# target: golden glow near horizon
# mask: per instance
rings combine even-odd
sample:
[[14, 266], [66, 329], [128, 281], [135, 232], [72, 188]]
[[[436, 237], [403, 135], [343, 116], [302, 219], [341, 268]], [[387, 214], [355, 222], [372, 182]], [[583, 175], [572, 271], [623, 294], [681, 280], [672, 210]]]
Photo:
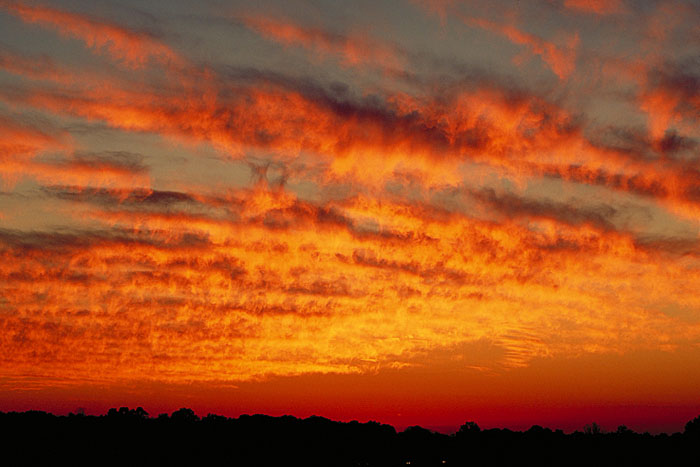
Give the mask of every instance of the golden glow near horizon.
[[[506, 15], [489, 2], [430, 1], [379, 3], [360, 12], [305, 4], [297, 11], [282, 2], [230, 5], [173, 3], [171, 12], [157, 6], [72, 4], [1, 0], [0, 6], [0, 58], [0, 390], [8, 394], [76, 387], [106, 387], [143, 382], [171, 385], [197, 383], [200, 392], [220, 384], [265, 384], [273, 379], [309, 375], [411, 375], [436, 365], [448, 372], [490, 375], [493, 387], [527, 388], [527, 379], [508, 379], [533, 364], [596, 356], [610, 362], [632, 355], [678, 354], [697, 364], [700, 338], [700, 244], [700, 145], [700, 9], [692, 2], [663, 0], [635, 9], [631, 2], [549, 1], [508, 4]], [[662, 388], [634, 399], [627, 389], [600, 396], [596, 402], [690, 404], [699, 387], [695, 377], [682, 382], [680, 369], [664, 377], [678, 385], [676, 393]], [[555, 365], [547, 370], [555, 394], [575, 372]]]

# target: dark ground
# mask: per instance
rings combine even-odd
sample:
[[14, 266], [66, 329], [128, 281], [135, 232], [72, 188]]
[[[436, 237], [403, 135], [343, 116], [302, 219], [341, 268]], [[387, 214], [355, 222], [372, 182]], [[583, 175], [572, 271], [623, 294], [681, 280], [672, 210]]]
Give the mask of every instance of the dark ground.
[[684, 433], [652, 435], [635, 433], [622, 426], [615, 432], [602, 433], [594, 423], [582, 432], [566, 433], [535, 426], [524, 432], [516, 432], [505, 429], [480, 430], [474, 422], [466, 422], [455, 435], [440, 434], [415, 426], [398, 433], [392, 426], [376, 423], [338, 422], [320, 417], [301, 419], [290, 416], [243, 415], [237, 418], [209, 415], [200, 419], [189, 409], [181, 409], [170, 415], [165, 414], [152, 418], [141, 408], [131, 410], [124, 407], [101, 416], [74, 415], [58, 416], [39, 411], [0, 413], [0, 465], [97, 465], [140, 465], [313, 466], [381, 466], [556, 465], [577, 466], [700, 465], [700, 416], [687, 423]]

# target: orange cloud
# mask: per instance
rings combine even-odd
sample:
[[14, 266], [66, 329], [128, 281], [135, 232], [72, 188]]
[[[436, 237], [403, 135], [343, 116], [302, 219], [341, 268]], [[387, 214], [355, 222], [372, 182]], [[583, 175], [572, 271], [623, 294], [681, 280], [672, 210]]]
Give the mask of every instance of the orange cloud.
[[219, 78], [211, 75], [196, 86], [186, 80], [183, 88], [171, 94], [121, 88], [117, 82], [78, 93], [38, 87], [4, 93], [4, 99], [67, 115], [103, 122], [126, 131], [150, 132], [188, 143], [208, 143], [235, 157], [240, 157], [246, 147], [273, 148], [278, 158], [289, 161], [304, 153], [310, 153], [326, 165], [321, 182], [349, 180], [360, 185], [380, 189], [391, 179], [412, 179], [424, 187], [457, 186], [462, 183], [461, 166], [466, 163], [486, 164], [517, 180], [547, 176], [644, 196], [661, 202], [675, 212], [697, 220], [697, 172], [685, 162], [668, 159], [653, 161], [626, 151], [601, 147], [588, 141], [573, 117], [566, 111], [537, 97], [489, 86], [448, 92], [449, 100], [442, 96], [414, 97], [404, 93], [387, 96], [384, 101], [338, 98], [323, 89], [291, 84], [277, 84], [255, 77], [252, 84], [239, 84], [235, 95], [223, 97], [219, 90]]
[[515, 44], [525, 46], [530, 53], [541, 56], [543, 60], [550, 68], [561, 80], [565, 80], [574, 72], [576, 65], [576, 54], [579, 41], [579, 37], [577, 33], [570, 36], [565, 47], [559, 47], [534, 35], [522, 31], [513, 26], [500, 24], [483, 19], [466, 18], [467, 24], [471, 24], [502, 35], [506, 37]]
[[42, 131], [29, 125], [24, 125], [6, 117], [0, 117], [0, 169], [0, 178], [7, 184], [13, 184], [24, 175], [26, 169], [34, 164], [31, 160], [44, 151], [55, 150], [62, 151], [70, 148], [70, 141], [66, 134], [61, 134], [55, 131]]
[[653, 147], [662, 145], [667, 132], [677, 130], [686, 135], [693, 135], [700, 111], [700, 74], [696, 66], [691, 62], [666, 62], [656, 58], [645, 57], [629, 59], [607, 59], [602, 69], [606, 79], [616, 83], [632, 84], [637, 88], [631, 101], [647, 118], [648, 135]]
[[601, 15], [609, 15], [621, 12], [623, 8], [620, 0], [565, 0], [564, 5], [566, 8], [580, 12]]
[[[103, 155], [75, 154], [72, 138], [65, 132], [52, 129], [44, 131], [28, 125], [23, 125], [6, 118], [0, 118], [0, 179], [7, 185], [11, 186], [22, 179], [27, 177], [44, 184], [92, 185], [105, 186], [124, 185], [122, 186], [149, 185], [149, 180], [146, 168], [117, 154], [112, 157], [108, 154]], [[71, 156], [65, 155], [73, 152]]]
[[[268, 405], [295, 384], [306, 409], [316, 411], [320, 401], [352, 415], [377, 380], [378, 408], [399, 393], [403, 406], [431, 418], [433, 407], [450, 414], [465, 394], [493, 416], [499, 403], [534, 406], [571, 401], [582, 405], [605, 397], [589, 393], [599, 367], [630, 376], [604, 391], [617, 402], [658, 397], [692, 402], [698, 384], [682, 381], [698, 360], [700, 256], [700, 171], [697, 166], [698, 74], [688, 48], [648, 50], [639, 36], [650, 36], [643, 13], [615, 17], [626, 37], [596, 51], [580, 51], [576, 30], [589, 43], [591, 19], [565, 10], [602, 15], [622, 12], [625, 2], [547, 2], [555, 7], [518, 5], [519, 24], [457, 18], [510, 41], [526, 56], [537, 55], [558, 78], [536, 83], [523, 66], [507, 77], [479, 68], [484, 51], [453, 43], [450, 31], [421, 35], [420, 27], [437, 26], [412, 8], [384, 18], [397, 46], [353, 31], [337, 34], [328, 23], [301, 24], [270, 15], [240, 15], [250, 33], [221, 22], [178, 21], [177, 37], [192, 45], [193, 62], [186, 62], [158, 36], [106, 20], [37, 3], [0, 1], [18, 35], [9, 41], [34, 51], [32, 23], [78, 40], [61, 44], [61, 53], [76, 60], [2, 49], [0, 99], [0, 235], [0, 393], [78, 394], [76, 387], [136, 388], [128, 397], [144, 397], [144, 380], [156, 387], [184, 387], [216, 404], [243, 399], [217, 389], [234, 386], [251, 394], [262, 387]], [[294, 53], [279, 63], [250, 56], [260, 37], [320, 58], [310, 70]], [[572, 26], [567, 44], [530, 34], [545, 19]], [[668, 380], [654, 378], [644, 364], [650, 355], [676, 359]], [[478, 4], [431, 0], [418, 2], [446, 17]], [[200, 49], [228, 34], [240, 54]], [[441, 398], [430, 407], [415, 408], [416, 387], [423, 398]], [[673, 24], [675, 33], [696, 24], [686, 19]], [[84, 45], [108, 58], [77, 54]], [[356, 391], [353, 407], [337, 397]], [[0, 402], [15, 407], [20, 399], [9, 395]], [[411, 79], [394, 79], [395, 68]], [[103, 67], [111, 61], [131, 68]]]
[[0, 116], [0, 149], [5, 157], [16, 154], [26, 154], [46, 150], [50, 148], [65, 148], [66, 144], [67, 134], [58, 132], [53, 129], [48, 129], [44, 131], [27, 124], [23, 124], [15, 119], [4, 116]]
[[654, 140], [661, 140], [669, 127], [679, 119], [676, 109], [679, 103], [677, 97], [662, 90], [654, 90], [644, 93], [640, 99], [640, 109], [648, 114], [648, 123], [650, 135]]
[[[137, 380], [154, 375], [165, 381], [249, 380], [271, 374], [352, 373], [417, 364], [424, 353], [486, 339], [505, 350], [496, 361], [474, 363], [498, 368], [519, 367], [538, 356], [572, 355], [640, 348], [664, 349], [698, 338], [698, 326], [660, 312], [669, 296], [685, 296], [683, 306], [697, 307], [700, 302], [682, 291], [698, 278], [672, 255], [640, 249], [629, 236], [584, 224], [573, 226], [543, 219], [528, 227], [514, 223], [495, 224], [424, 206], [358, 197], [319, 207], [297, 200], [290, 194], [259, 189], [237, 192], [228, 204], [237, 208], [208, 215], [188, 214], [186, 210], [142, 211], [142, 195], [112, 207], [99, 206], [91, 214], [113, 225], [110, 233], [42, 234], [22, 235], [3, 232], [0, 238], [3, 327], [8, 337], [0, 343], [7, 363], [3, 374], [53, 376], [93, 382]], [[625, 285], [631, 273], [637, 287]], [[9, 260], [22, 252], [23, 262]]]
[[396, 48], [370, 39], [365, 35], [348, 36], [329, 32], [324, 29], [304, 27], [288, 21], [258, 16], [244, 16], [242, 20], [246, 26], [254, 30], [265, 37], [286, 45], [296, 45], [312, 51], [322, 56], [334, 56], [340, 59], [341, 64], [354, 67], [370, 65], [376, 67], [397, 69], [403, 66], [403, 54]]
[[58, 184], [102, 186], [147, 186], [149, 182], [149, 177], [141, 171], [134, 171], [118, 165], [102, 164], [96, 166], [79, 161], [69, 159], [64, 161], [47, 162], [11, 160], [0, 162], [0, 167], [2, 171], [2, 179], [6, 182], [12, 184], [26, 177], [30, 178], [40, 183], [49, 185]]
[[639, 98], [639, 108], [648, 115], [648, 125], [651, 138], [656, 141], [661, 141], [669, 128], [687, 122], [694, 126], [700, 119], [700, 77], [680, 66], [667, 65], [659, 68], [650, 68], [647, 72], [646, 77], [641, 79], [641, 90]]
[[33, 79], [47, 80], [65, 82], [69, 79], [68, 75], [58, 68], [49, 57], [34, 58], [30, 58], [19, 55], [8, 50], [0, 50], [0, 69], [15, 74], [27, 77]]
[[183, 60], [168, 46], [148, 33], [131, 30], [100, 19], [43, 6], [34, 6], [19, 2], [1, 1], [0, 5], [26, 22], [47, 25], [59, 31], [62, 35], [79, 39], [91, 48], [101, 51], [105, 50], [112, 58], [116, 59], [133, 68], [141, 68], [152, 60], [165, 64], [180, 64]]

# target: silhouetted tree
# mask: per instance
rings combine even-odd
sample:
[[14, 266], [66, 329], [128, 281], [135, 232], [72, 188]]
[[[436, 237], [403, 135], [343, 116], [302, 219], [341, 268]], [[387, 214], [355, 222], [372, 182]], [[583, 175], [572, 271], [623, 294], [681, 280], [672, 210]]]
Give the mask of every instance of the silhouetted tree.
[[685, 426], [684, 433], [687, 435], [700, 436], [700, 416], [698, 416], [693, 419], [687, 422]]
[[629, 434], [634, 433], [633, 431], [629, 429], [626, 425], [619, 425], [616, 430], [616, 433], [619, 434]]
[[589, 425], [585, 425], [584, 428], [584, 433], [588, 435], [597, 435], [602, 434], [602, 430], [600, 426], [596, 423], [594, 422]]
[[228, 420], [228, 418], [224, 416], [210, 413], [201, 419], [203, 420], [202, 421], [210, 423], [222, 423]]
[[147, 411], [141, 407], [140, 406], [132, 412], [134, 417], [139, 419], [144, 420], [149, 418], [149, 415]]
[[149, 414], [141, 406], [136, 409], [130, 409], [127, 407], [120, 407], [119, 409], [111, 408], [108, 410], [107, 417], [114, 419], [127, 420], [145, 420], [149, 418]]
[[454, 436], [449, 436], [414, 425], [399, 433], [391, 426], [377, 423], [339, 422], [316, 416], [301, 419], [291, 416], [242, 415], [236, 419], [210, 414], [200, 420], [192, 409], [178, 409], [170, 416], [162, 414], [155, 420], [142, 408], [130, 409], [123, 407], [110, 409], [107, 416], [58, 416], [38, 411], [0, 413], [0, 465], [95, 465], [108, 458], [110, 465], [208, 465], [277, 466], [290, 465], [346, 467], [355, 466], [377, 467], [405, 465], [410, 462], [410, 466], [477, 465], [606, 466], [699, 465], [700, 416], [688, 422], [684, 433], [651, 435], [635, 433], [622, 424], [615, 432], [605, 433], [596, 422], [586, 426], [584, 431], [570, 434], [536, 425], [524, 432], [505, 429], [481, 430], [475, 422], [466, 422]]
[[477, 423], [473, 421], [468, 421], [461, 425], [457, 433], [458, 434], [470, 434], [479, 433], [481, 430]]
[[170, 418], [174, 421], [190, 423], [194, 422], [199, 421], [199, 417], [195, 414], [193, 410], [189, 408], [181, 408], [172, 413]]

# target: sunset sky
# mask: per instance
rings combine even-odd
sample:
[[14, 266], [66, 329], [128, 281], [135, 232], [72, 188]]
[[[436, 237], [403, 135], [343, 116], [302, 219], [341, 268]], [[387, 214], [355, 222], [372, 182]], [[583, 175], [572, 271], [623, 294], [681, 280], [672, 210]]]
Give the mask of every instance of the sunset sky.
[[104, 413], [109, 407], [142, 406], [153, 415], [187, 406], [201, 415], [259, 413], [381, 421], [403, 427], [416, 424], [448, 431], [471, 419], [483, 427], [525, 428], [537, 424], [573, 430], [595, 421], [608, 430], [623, 424], [640, 431], [680, 431], [700, 410], [700, 4], [695, 0], [356, 0], [201, 1], [79, 0], [32, 1], [0, 0], [0, 410]]

